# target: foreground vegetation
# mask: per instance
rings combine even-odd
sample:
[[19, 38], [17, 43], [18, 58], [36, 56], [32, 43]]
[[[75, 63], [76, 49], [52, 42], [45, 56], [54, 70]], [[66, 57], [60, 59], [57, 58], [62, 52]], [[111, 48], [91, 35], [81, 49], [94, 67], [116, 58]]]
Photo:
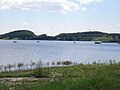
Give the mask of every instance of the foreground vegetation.
[[47, 68], [49, 67], [43, 68], [39, 68], [32, 70], [22, 70], [7, 72], [1, 72], [0, 75], [1, 79], [3, 77], [34, 77], [46, 79], [44, 78], [50, 78], [47, 80], [40, 80], [42, 79], [37, 80], [33, 80], [31, 81], [26, 79], [19, 81], [11, 81], [1, 80], [0, 85], [0, 90], [119, 90], [120, 88], [120, 64], [116, 63], [102, 64], [92, 63], [94, 64], [90, 64], [84, 65], [82, 64], [74, 66], [55, 67]]

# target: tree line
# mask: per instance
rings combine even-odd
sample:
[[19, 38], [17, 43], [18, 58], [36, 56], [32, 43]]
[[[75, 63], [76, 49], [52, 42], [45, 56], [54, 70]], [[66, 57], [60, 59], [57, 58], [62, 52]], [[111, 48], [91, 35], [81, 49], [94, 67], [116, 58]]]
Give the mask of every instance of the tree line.
[[58, 35], [54, 36], [48, 36], [45, 34], [39, 35], [35, 35], [32, 31], [26, 30], [19, 30], [15, 31], [1, 35], [0, 34], [0, 39], [12, 39], [17, 40], [15, 39], [22, 40], [54, 40], [69, 41], [96, 41], [111, 42], [120, 42], [120, 34], [114, 33], [111, 34], [102, 32], [94, 31], [85, 32], [69, 33], [62, 33]]

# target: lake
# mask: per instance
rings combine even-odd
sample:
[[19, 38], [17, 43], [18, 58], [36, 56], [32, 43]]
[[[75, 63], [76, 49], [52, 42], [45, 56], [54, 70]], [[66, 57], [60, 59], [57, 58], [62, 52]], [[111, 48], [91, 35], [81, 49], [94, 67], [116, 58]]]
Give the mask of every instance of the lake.
[[120, 44], [110, 43], [104, 43], [97, 45], [99, 44], [94, 44], [94, 42], [82, 41], [76, 41], [76, 43], [73, 43], [73, 41], [41, 41], [37, 42], [36, 40], [14, 40], [18, 42], [17, 43], [13, 43], [13, 40], [0, 40], [0, 64], [11, 64], [20, 62], [27, 63], [31, 62], [32, 61], [36, 62], [40, 60], [43, 62], [61, 61], [68, 60], [73, 61], [79, 63], [90, 63], [96, 60], [96, 61], [100, 60], [101, 62], [105, 62], [111, 59], [113, 60], [120, 61]]

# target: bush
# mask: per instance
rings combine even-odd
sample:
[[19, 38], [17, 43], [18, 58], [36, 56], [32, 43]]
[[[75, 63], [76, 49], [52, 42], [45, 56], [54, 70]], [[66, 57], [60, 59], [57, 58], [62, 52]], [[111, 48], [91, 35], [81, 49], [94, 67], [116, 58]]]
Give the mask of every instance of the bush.
[[33, 73], [33, 77], [38, 78], [49, 77], [46, 75], [48, 75], [46, 71], [45, 72], [44, 68], [36, 68]]
[[73, 63], [70, 61], [64, 61], [63, 60], [62, 65], [71, 65]]

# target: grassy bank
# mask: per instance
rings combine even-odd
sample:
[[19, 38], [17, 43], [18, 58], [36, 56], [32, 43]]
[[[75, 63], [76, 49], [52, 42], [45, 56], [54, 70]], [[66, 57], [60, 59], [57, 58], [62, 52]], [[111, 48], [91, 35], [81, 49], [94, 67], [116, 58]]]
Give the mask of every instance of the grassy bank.
[[119, 90], [120, 88], [120, 64], [93, 64], [89, 65], [79, 65], [75, 66], [57, 67], [45, 68], [33, 70], [24, 71], [6, 72], [2, 72], [0, 73], [0, 77], [30, 77], [28, 76], [36, 77], [34, 76], [43, 77], [47, 77], [52, 78], [48, 81], [40, 81], [42, 80], [36, 81], [31, 81], [25, 80], [17, 82], [1, 81], [0, 84], [0, 90], [36, 90]]

